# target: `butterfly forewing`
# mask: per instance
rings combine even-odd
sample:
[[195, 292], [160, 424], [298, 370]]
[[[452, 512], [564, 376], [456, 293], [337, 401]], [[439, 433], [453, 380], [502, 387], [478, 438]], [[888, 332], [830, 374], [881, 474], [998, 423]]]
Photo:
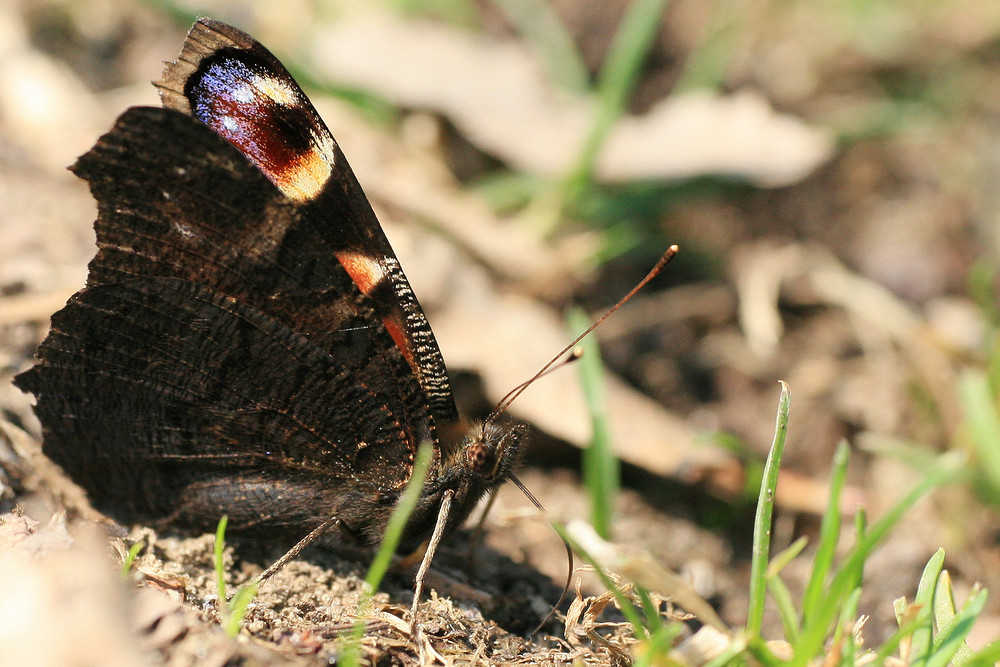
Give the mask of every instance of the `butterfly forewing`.
[[438, 422], [445, 423], [458, 419], [445, 365], [432, 331], [362, 189], [338, 145], [304, 93], [278, 59], [247, 34], [221, 22], [202, 20], [193, 26], [178, 60], [167, 66], [158, 85], [165, 106], [196, 117], [234, 145], [290, 200], [297, 203], [355, 284], [364, 295], [412, 369]]

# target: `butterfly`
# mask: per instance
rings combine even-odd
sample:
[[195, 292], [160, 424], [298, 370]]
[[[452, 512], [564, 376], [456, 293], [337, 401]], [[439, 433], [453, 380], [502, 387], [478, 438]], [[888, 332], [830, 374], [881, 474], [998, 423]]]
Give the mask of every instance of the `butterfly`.
[[52, 319], [51, 330], [37, 350], [38, 364], [15, 378], [18, 387], [35, 395], [45, 452], [87, 491], [95, 507], [117, 520], [210, 529], [226, 514], [231, 529], [256, 536], [328, 530], [363, 545], [377, 545], [409, 479], [420, 443], [433, 443], [432, 461], [417, 504], [406, 525], [402, 545], [412, 549], [437, 529], [443, 535], [458, 527], [483, 496], [512, 478], [527, 441], [527, 427], [486, 421], [462, 434], [446, 367], [430, 326], [363, 191], [334, 138], [286, 68], [250, 35], [219, 21], [200, 19], [192, 26], [176, 62], [167, 64], [158, 86], [164, 108], [130, 107], [70, 170], [87, 181], [98, 204], [96, 256], [90, 262], [87, 282]]

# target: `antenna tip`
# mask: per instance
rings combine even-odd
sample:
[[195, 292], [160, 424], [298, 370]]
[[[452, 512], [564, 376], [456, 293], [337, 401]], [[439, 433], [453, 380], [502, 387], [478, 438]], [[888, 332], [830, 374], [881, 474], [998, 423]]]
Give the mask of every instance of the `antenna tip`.
[[651, 272], [649, 278], [657, 274], [674, 258], [679, 251], [679, 247], [677, 244], [673, 244], [667, 248], [667, 249], [660, 258]]

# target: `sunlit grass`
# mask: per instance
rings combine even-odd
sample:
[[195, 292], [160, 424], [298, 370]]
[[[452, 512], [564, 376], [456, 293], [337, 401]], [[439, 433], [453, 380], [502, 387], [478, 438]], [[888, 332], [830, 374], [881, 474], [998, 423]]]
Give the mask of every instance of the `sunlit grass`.
[[[610, 540], [615, 504], [620, 485], [619, 461], [613, 451], [607, 414], [603, 365], [596, 337], [591, 335], [584, 338], [579, 344], [584, 353], [576, 363], [579, 370], [583, 392], [591, 419], [592, 429], [591, 441], [583, 453], [583, 467], [584, 485], [590, 500], [591, 523], [601, 537]], [[570, 312], [569, 323], [571, 331], [585, 330], [592, 323], [585, 312], [578, 308]]]
[[120, 572], [121, 580], [126, 580], [131, 572], [139, 553], [146, 544], [141, 540], [131, 545], [123, 561]]
[[363, 637], [371, 607], [371, 600], [381, 583], [390, 565], [402, 538], [407, 521], [414, 510], [419, 499], [428, 473], [433, 453], [433, 446], [429, 443], [423, 443], [419, 448], [410, 479], [387, 525], [383, 539], [367, 572], [356, 610], [356, 619], [352, 632], [343, 643], [338, 663], [347, 667], [354, 667], [360, 663], [359, 648]]
[[[895, 605], [900, 628], [879, 646], [866, 646], [863, 639], [863, 618], [859, 617], [858, 602], [862, 594], [866, 561], [886, 539], [913, 505], [934, 489], [960, 478], [964, 458], [953, 453], [939, 456], [927, 474], [871, 525], [863, 509], [854, 516], [854, 545], [844, 551], [840, 548], [842, 500], [850, 449], [842, 442], [835, 454], [827, 506], [809, 567], [810, 574], [801, 597], [796, 599], [782, 578], [783, 568], [803, 556], [808, 542], [803, 538], [772, 556], [770, 541], [776, 487], [790, 406], [790, 392], [782, 385], [774, 439], [765, 468], [755, 519], [748, 612], [744, 627], [725, 632], [727, 646], [708, 664], [781, 666], [883, 664], [891, 657], [907, 665], [987, 665], [1000, 656], [1000, 641], [976, 652], [965, 641], [986, 601], [986, 590], [974, 589], [962, 604], [957, 606], [947, 571], [943, 569], [943, 549], [932, 555], [917, 584], [917, 596], [911, 604], [901, 598]], [[651, 601], [655, 597], [632, 579], [627, 590], [620, 585], [621, 578], [606, 571], [607, 565], [582, 548], [565, 529], [559, 529], [600, 575], [605, 586], [613, 592], [637, 642], [632, 651], [636, 665], [688, 664], [671, 651], [671, 645], [684, 635], [679, 622], [662, 617]], [[782, 637], [764, 637], [765, 603], [769, 600], [781, 620]]]
[[228, 516], [223, 516], [218, 523], [214, 548], [214, 560], [218, 598], [218, 608], [223, 627], [228, 636], [235, 637], [239, 634], [242, 623], [248, 609], [249, 605], [256, 596], [259, 586], [258, 582], [252, 582], [238, 589], [231, 599], [228, 598], [225, 577], [224, 553], [225, 549], [225, 532], [228, 522]]

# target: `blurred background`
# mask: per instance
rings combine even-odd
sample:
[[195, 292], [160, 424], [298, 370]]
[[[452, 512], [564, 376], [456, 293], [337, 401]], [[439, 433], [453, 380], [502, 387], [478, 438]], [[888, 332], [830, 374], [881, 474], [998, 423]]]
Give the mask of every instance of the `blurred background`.
[[[285, 63], [311, 96], [363, 184], [433, 325], [465, 413], [481, 416], [640, 280], [670, 243], [681, 245], [677, 260], [595, 333], [607, 367], [604, 408], [585, 401], [578, 371], [569, 367], [535, 384], [510, 410], [536, 429], [523, 480], [553, 513], [590, 517], [580, 478], [581, 453], [598, 425], [621, 458], [621, 485], [606, 536], [654, 553], [659, 561], [691, 577], [728, 622], [739, 623], [745, 611], [749, 534], [760, 469], [773, 435], [779, 378], [791, 385], [792, 407], [774, 537], [776, 549], [817, 531], [834, 450], [845, 439], [851, 450], [844, 516], [863, 506], [875, 518], [917, 480], [943, 450], [969, 453], [964, 480], [922, 502], [866, 566], [871, 581], [860, 604], [876, 636], [892, 630], [894, 597], [912, 596], [923, 563], [941, 546], [961, 596], [976, 582], [1000, 591], [1000, 470], [996, 271], [1000, 241], [1000, 4], [992, 0], [724, 1], [449, 0], [194, 2], [6, 0], [0, 7], [0, 404], [4, 419], [37, 435], [29, 401], [9, 381], [28, 365], [50, 317], [85, 280], [96, 208], [84, 184], [66, 170], [129, 105], [159, 104], [151, 82], [176, 55], [193, 18], [208, 15], [249, 31]], [[516, 491], [502, 495], [490, 544], [559, 579], [565, 565], [551, 531], [503, 518], [526, 505]], [[993, 596], [970, 644], [1000, 636], [1000, 605]], [[567, 322], [571, 305], [587, 313]]]

